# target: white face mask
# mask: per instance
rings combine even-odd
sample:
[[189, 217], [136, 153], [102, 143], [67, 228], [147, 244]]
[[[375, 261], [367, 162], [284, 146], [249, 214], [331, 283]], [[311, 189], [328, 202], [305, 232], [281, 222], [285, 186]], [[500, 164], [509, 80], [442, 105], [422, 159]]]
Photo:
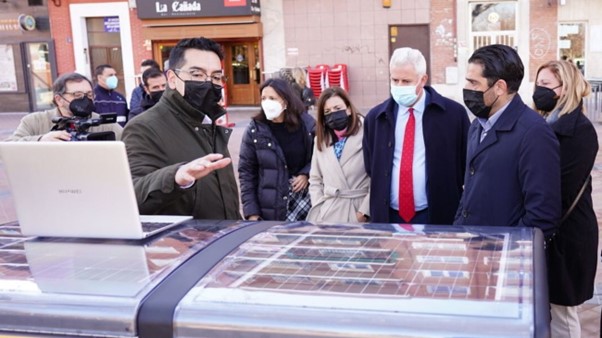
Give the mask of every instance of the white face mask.
[[267, 99], [261, 102], [261, 105], [267, 119], [271, 121], [279, 117], [284, 109], [281, 104], [281, 103], [275, 100], [271, 100]]
[[418, 96], [416, 93], [416, 85], [401, 86], [397, 86], [393, 85], [391, 87], [391, 95], [395, 102], [402, 106], [408, 107], [415, 103]]

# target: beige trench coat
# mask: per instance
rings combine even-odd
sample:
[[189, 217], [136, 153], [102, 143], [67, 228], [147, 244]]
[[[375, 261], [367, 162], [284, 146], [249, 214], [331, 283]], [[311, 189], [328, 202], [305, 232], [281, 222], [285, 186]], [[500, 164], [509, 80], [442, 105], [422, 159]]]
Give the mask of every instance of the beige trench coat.
[[308, 222], [328, 222], [357, 223], [357, 211], [369, 216], [369, 195], [370, 179], [366, 173], [362, 148], [363, 130], [363, 125], [356, 135], [348, 137], [339, 162], [334, 152], [333, 146], [328, 147], [319, 152], [314, 144], [314, 148], [309, 181], [309, 191], [312, 203], [312, 207], [307, 217]]

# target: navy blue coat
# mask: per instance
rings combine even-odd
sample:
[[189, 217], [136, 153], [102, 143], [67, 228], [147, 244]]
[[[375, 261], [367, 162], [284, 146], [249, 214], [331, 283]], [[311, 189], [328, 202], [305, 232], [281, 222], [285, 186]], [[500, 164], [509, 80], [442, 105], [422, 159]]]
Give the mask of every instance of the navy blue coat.
[[561, 204], [560, 195], [560, 173], [559, 144], [552, 130], [542, 117], [523, 103], [520, 97], [517, 93], [509, 105], [499, 118], [482, 142], [479, 141], [482, 128], [478, 121], [474, 120], [469, 130], [467, 164], [464, 191], [454, 224], [463, 225], [516, 226], [539, 227], [548, 238], [555, 230], [560, 217]]
[[[462, 191], [465, 166], [467, 131], [470, 123], [465, 108], [456, 102], [440, 95], [431, 87], [425, 86], [424, 90], [428, 93], [422, 122], [425, 146], [428, 211], [428, 224], [452, 224]], [[390, 97], [379, 105], [370, 110], [365, 119], [363, 147], [366, 170], [371, 179], [370, 200], [370, 214], [372, 222], [389, 222], [391, 176], [394, 152], [396, 113], [399, 105]]]
[[94, 102], [95, 108], [97, 113], [101, 114], [110, 113], [117, 113], [117, 120], [121, 126], [124, 126], [127, 121], [129, 111], [126, 99], [123, 95], [118, 92], [114, 90], [108, 90], [98, 85], [94, 86], [94, 91], [95, 97]]
[[[238, 169], [244, 218], [254, 215], [258, 215], [265, 220], [286, 220], [289, 180], [289, 175], [284, 154], [276, 139], [267, 124], [256, 120], [252, 119], [243, 136], [240, 151], [239, 167]], [[304, 144], [306, 156], [305, 167], [300, 170], [298, 174], [305, 174], [309, 177], [313, 147], [313, 140], [315, 132], [315, 120], [308, 113], [302, 113], [303, 126], [306, 136]]]

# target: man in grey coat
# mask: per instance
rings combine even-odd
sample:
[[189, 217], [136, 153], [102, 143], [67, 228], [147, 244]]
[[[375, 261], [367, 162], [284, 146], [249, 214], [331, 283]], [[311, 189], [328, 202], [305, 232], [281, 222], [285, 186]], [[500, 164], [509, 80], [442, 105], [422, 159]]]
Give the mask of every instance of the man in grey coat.
[[[96, 114], [93, 103], [94, 97], [91, 81], [86, 77], [78, 73], [66, 73], [57, 78], [53, 84], [53, 102], [56, 106], [55, 108], [29, 114], [22, 118], [19, 125], [11, 136], [6, 139], [6, 141], [70, 141], [72, 136], [69, 132], [61, 128], [56, 128], [53, 119], [62, 117], [68, 119], [74, 116], [72, 109], [78, 110], [78, 116], [87, 121], [87, 117], [81, 115], [87, 113], [91, 119], [100, 119], [100, 115]], [[108, 123], [93, 126], [82, 132], [91, 133], [105, 134], [113, 132], [117, 140], [121, 139], [122, 127], [116, 123]]]
[[171, 50], [167, 75], [168, 87], [157, 104], [129, 123], [124, 130], [123, 139], [126, 146], [140, 212], [144, 214], [160, 214], [189, 215], [202, 219], [240, 219], [238, 190], [227, 145], [232, 130], [216, 125], [215, 121], [226, 112], [219, 104], [223, 82], [221, 63], [223, 56], [220, 46], [212, 40], [200, 38], [182, 40]]

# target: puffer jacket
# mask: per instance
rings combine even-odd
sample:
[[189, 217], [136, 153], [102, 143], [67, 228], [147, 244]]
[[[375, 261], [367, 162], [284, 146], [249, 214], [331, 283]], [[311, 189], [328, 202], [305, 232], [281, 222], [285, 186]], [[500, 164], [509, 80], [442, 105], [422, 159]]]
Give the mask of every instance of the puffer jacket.
[[[239, 178], [244, 217], [247, 218], [252, 215], [258, 215], [265, 220], [286, 220], [289, 180], [289, 175], [284, 154], [276, 139], [267, 124], [260, 121], [252, 120], [246, 130], [241, 143], [239, 166]], [[305, 112], [302, 117], [304, 131], [306, 135], [304, 146], [306, 150], [306, 165], [296, 174], [304, 174], [309, 176], [313, 146], [313, 140], [315, 132], [315, 119]]]

